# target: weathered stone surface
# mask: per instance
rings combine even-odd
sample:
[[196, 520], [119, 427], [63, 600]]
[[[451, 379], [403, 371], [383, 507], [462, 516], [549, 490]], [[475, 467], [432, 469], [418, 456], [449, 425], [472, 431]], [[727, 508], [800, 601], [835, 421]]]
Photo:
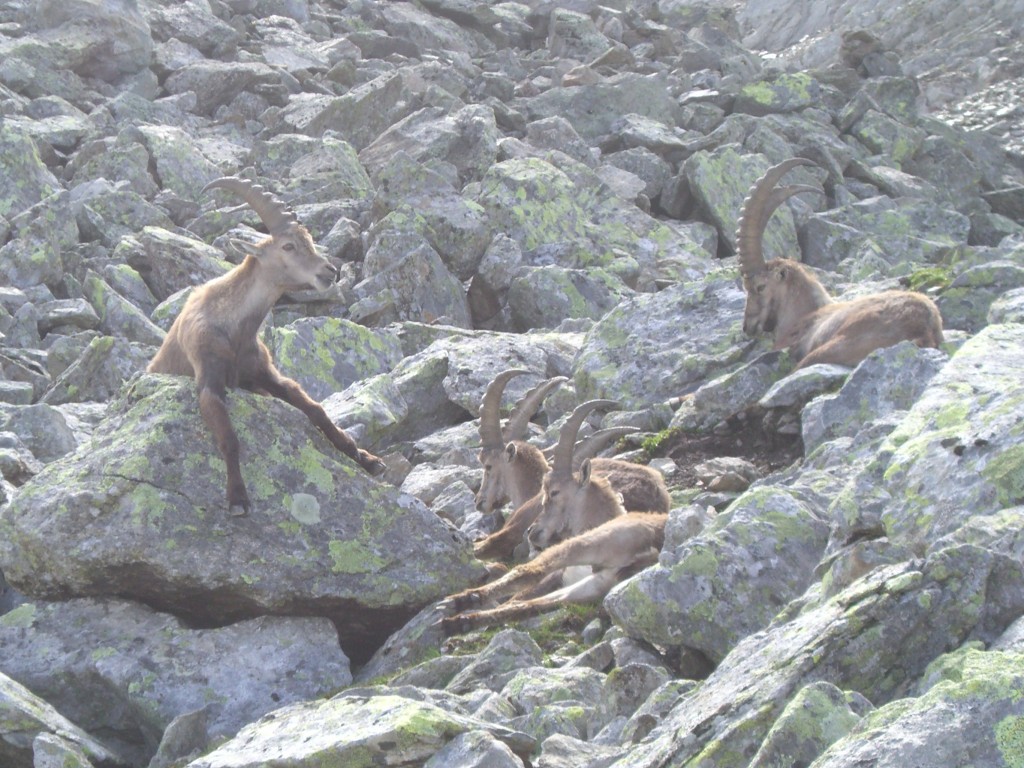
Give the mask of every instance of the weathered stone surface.
[[72, 753], [81, 753], [97, 762], [118, 766], [128, 766], [128, 762], [107, 748], [61, 714], [49, 704], [33, 694], [26, 688], [5, 675], [0, 674], [0, 759], [11, 768], [34, 768], [34, 741], [42, 734], [53, 734], [70, 744]]
[[[677, 765], [707, 761], [719, 766], [747, 766], [750, 752], [759, 746], [790, 700], [807, 684], [825, 679], [842, 690], [856, 690], [878, 706], [910, 692], [908, 685], [923, 673], [928, 664], [950, 648], [956, 647], [990, 621], [982, 596], [990, 584], [1009, 577], [1021, 599], [1021, 566], [969, 545], [937, 552], [925, 561], [877, 569], [829, 601], [779, 621], [742, 641], [701, 686], [680, 697], [672, 711], [644, 742], [625, 749], [613, 764], [617, 768]], [[689, 738], [675, 739], [676, 733], [687, 733]], [[1009, 617], [1004, 616], [996, 622], [1004, 626]]]
[[[744, 295], [730, 276], [720, 275], [705, 282], [675, 285], [655, 294], [638, 295], [622, 302], [602, 318], [587, 335], [574, 366], [574, 377], [581, 399], [608, 398], [618, 401], [624, 409], [635, 409], [671, 398], [741, 362], [747, 349], [741, 327]], [[653, 366], [662, 372], [659, 376], [648, 375]]]
[[[886, 443], [877, 469], [892, 500], [882, 519], [891, 538], [918, 546], [955, 530], [971, 516], [993, 514], [1023, 500], [1021, 462], [1024, 451], [1024, 427], [1018, 418], [1020, 390], [1014, 384], [1022, 374], [1024, 330], [1020, 325], [991, 325], [965, 344], [938, 373]], [[973, 392], [970, 398], [963, 397], [968, 388]]]
[[[242, 465], [256, 511], [246, 519], [226, 516], [223, 465], [199, 415], [193, 382], [174, 377], [144, 376], [135, 382], [86, 446], [29, 481], [4, 517], [1, 561], [7, 578], [30, 595], [46, 598], [116, 594], [207, 623], [221, 624], [263, 614], [320, 615], [335, 619], [346, 647], [357, 651], [427, 603], [470, 582], [481, 573], [469, 556], [468, 544], [415, 501], [376, 483], [332, 449], [299, 411], [275, 400], [235, 392], [229, 397], [233, 422], [242, 442]], [[63, 552], [60, 561], [38, 568], [40, 554], [56, 546]]]
[[781, 490], [753, 489], [742, 496], [702, 532], [670, 549], [668, 540], [657, 565], [617, 586], [604, 601], [608, 611], [629, 633], [657, 645], [684, 646], [697, 649], [714, 661], [721, 661], [746, 636], [767, 625], [788, 601], [800, 595], [811, 582], [813, 569], [822, 555], [828, 535], [827, 525], [814, 508], [794, 494]]
[[205, 708], [206, 730], [210, 740], [233, 736], [242, 726], [283, 705], [332, 693], [351, 682], [348, 661], [337, 645], [337, 632], [326, 618], [263, 617], [219, 629], [191, 630], [174, 618], [125, 601], [79, 599], [61, 603], [28, 602], [0, 618], [0, 644], [4, 649], [3, 672], [58, 708], [67, 717], [142, 763], [150, 757], [163, 732], [176, 717]]
[[305, 766], [315, 762], [333, 761], [355, 768], [370, 768], [384, 760], [398, 764], [425, 761], [451, 740], [467, 732], [484, 731], [508, 745], [515, 754], [527, 755], [534, 745], [527, 736], [471, 718], [447, 712], [435, 705], [391, 695], [371, 696], [341, 695], [325, 702], [291, 705], [244, 729], [233, 739], [207, 755], [190, 763], [190, 768], [221, 768], [265, 765], [269, 760], [280, 766]]
[[1020, 674], [1021, 654], [965, 649], [937, 659], [929, 671], [926, 684], [918, 697], [897, 700], [868, 715], [855, 732], [833, 745], [814, 765], [824, 768], [836, 768], [866, 761], [881, 767], [913, 764], [928, 768], [963, 764], [1011, 766], [1020, 760], [1022, 717], [1019, 700], [1024, 684]]

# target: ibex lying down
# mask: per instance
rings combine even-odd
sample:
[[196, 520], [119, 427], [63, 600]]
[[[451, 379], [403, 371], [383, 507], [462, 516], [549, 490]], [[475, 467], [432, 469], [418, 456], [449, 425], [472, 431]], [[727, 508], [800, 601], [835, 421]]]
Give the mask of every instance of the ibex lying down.
[[[662, 546], [668, 514], [638, 513], [624, 514], [542, 552], [534, 559], [518, 566], [491, 583], [450, 596], [445, 602], [445, 609], [457, 614], [443, 619], [441, 623], [446, 634], [453, 635], [481, 627], [521, 620], [569, 603], [593, 602], [602, 599], [614, 585], [656, 562]], [[532, 590], [552, 576], [572, 566], [591, 566], [593, 574], [583, 579], [538, 596]], [[492, 608], [486, 608], [511, 594], [512, 600]], [[484, 606], [481, 610], [467, 610]]]
[[773, 333], [775, 349], [789, 348], [799, 368], [819, 363], [830, 363], [854, 367], [873, 350], [909, 340], [922, 347], [938, 347], [943, 340], [941, 317], [935, 304], [923, 294], [906, 291], [889, 291], [840, 302], [834, 300], [808, 268], [791, 259], [777, 258], [765, 263], [762, 247], [764, 230], [772, 214], [783, 201], [797, 193], [822, 191], [806, 185], [775, 186], [785, 174], [797, 165], [815, 165], [810, 160], [793, 158], [771, 168], [753, 185], [743, 205], [737, 232], [737, 247], [743, 281], [747, 295], [743, 327], [746, 334]]
[[[542, 500], [540, 493], [544, 478], [549, 470], [547, 459], [542, 451], [524, 440], [526, 423], [545, 395], [565, 379], [559, 378], [548, 380], [532, 390], [516, 405], [504, 431], [500, 430], [498, 408], [501, 392], [510, 378], [525, 372], [515, 368], [498, 375], [488, 388], [481, 405], [480, 429], [481, 441], [480, 461], [484, 466], [484, 478], [477, 499], [479, 509], [494, 509], [491, 505], [504, 491], [511, 500], [513, 511], [501, 529], [476, 543], [474, 547], [475, 556], [482, 559], [508, 559], [523, 540], [527, 530], [541, 512]], [[630, 462], [597, 458], [589, 464], [599, 476], [606, 477], [613, 487], [625, 497], [628, 505], [666, 513], [672, 503], [661, 475], [647, 467]], [[630, 428], [615, 428], [599, 431], [575, 446], [576, 437], [589, 408], [572, 415], [560, 433], [561, 456], [567, 454], [571, 472], [573, 460], [581, 461], [599, 451], [614, 439], [634, 430]], [[503, 446], [501, 439], [515, 438]]]
[[263, 189], [243, 179], [227, 177], [210, 182], [203, 191], [219, 187], [237, 194], [257, 213], [271, 235], [256, 245], [238, 243], [248, 251], [242, 263], [224, 275], [195, 288], [148, 367], [148, 372], [192, 376], [197, 382], [200, 411], [227, 466], [227, 501], [230, 514], [246, 514], [252, 508], [240, 471], [238, 438], [232, 426], [225, 401], [226, 389], [238, 387], [281, 399], [302, 410], [339, 450], [356, 460], [365, 470], [375, 473], [384, 467], [379, 458], [358, 448], [352, 438], [332, 422], [321, 407], [293, 380], [285, 377], [275, 368], [268, 350], [257, 334], [262, 321], [285, 291], [310, 287], [322, 290], [329, 288], [337, 278], [337, 270], [318, 252], [310, 235], [286, 206]]
[[[535, 559], [516, 567], [492, 583], [454, 595], [446, 601], [446, 608], [461, 614], [443, 619], [445, 631], [451, 634], [482, 626], [524, 618], [569, 602], [588, 602], [600, 599], [618, 582], [655, 562], [662, 544], [670, 499], [659, 474], [658, 492], [653, 496], [658, 508], [634, 507], [645, 511], [627, 513], [622, 496], [612, 485], [609, 478], [597, 475], [591, 459], [584, 460], [578, 473], [574, 472], [572, 451], [579, 426], [593, 409], [614, 404], [609, 401], [594, 400], [577, 407], [563, 428], [554, 454], [552, 469], [544, 479], [540, 514], [529, 530], [530, 543], [544, 550]], [[591, 566], [593, 574], [578, 582], [563, 586], [560, 576], [569, 566]], [[468, 608], [492, 603], [513, 594], [514, 598], [504, 605], [470, 613], [461, 613]]]

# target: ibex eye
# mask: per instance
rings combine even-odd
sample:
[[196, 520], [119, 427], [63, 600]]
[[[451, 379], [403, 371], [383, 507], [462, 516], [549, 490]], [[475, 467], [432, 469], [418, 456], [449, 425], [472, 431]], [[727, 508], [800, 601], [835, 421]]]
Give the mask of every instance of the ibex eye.
[[293, 243], [289, 242], [283, 245], [283, 249], [290, 252], [295, 250], [295, 246]]

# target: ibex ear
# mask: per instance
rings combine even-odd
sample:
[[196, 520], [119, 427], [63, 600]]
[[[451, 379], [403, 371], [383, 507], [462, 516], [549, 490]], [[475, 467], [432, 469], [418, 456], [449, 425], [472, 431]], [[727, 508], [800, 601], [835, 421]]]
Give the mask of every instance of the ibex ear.
[[592, 470], [591, 461], [589, 458], [584, 460], [580, 468], [580, 482], [581, 486], [585, 486], [590, 482]]
[[228, 242], [230, 247], [238, 256], [243, 257], [251, 255], [257, 258], [260, 256], [260, 250], [256, 248], [254, 243], [238, 238], [229, 238]]
[[508, 463], [512, 463], [515, 459], [517, 455], [517, 446], [511, 442], [506, 445], [505, 450], [505, 458]]
[[788, 273], [787, 267], [780, 267], [776, 272], [776, 277], [780, 282], [786, 280]]

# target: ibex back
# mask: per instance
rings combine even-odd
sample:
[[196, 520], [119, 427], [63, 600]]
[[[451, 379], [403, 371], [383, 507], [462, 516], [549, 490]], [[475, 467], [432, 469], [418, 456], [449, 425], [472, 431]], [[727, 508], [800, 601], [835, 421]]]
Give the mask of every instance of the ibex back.
[[247, 514], [252, 506], [241, 475], [238, 439], [229, 417], [225, 399], [227, 389], [236, 387], [279, 398], [302, 410], [339, 450], [356, 460], [363, 468], [375, 473], [384, 467], [378, 458], [358, 448], [352, 438], [332, 422], [321, 407], [295, 381], [282, 375], [275, 367], [265, 344], [257, 337], [260, 325], [284, 291], [306, 288], [325, 290], [335, 283], [338, 271], [319, 253], [308, 231], [296, 221], [294, 214], [262, 188], [244, 180], [230, 177], [213, 180], [204, 190], [223, 187], [239, 196], [257, 213], [271, 235], [256, 245], [236, 243], [248, 252], [242, 263], [224, 275], [195, 288], [147, 369], [151, 372], [195, 377], [197, 385], [200, 411], [227, 466], [227, 503], [231, 514]]

